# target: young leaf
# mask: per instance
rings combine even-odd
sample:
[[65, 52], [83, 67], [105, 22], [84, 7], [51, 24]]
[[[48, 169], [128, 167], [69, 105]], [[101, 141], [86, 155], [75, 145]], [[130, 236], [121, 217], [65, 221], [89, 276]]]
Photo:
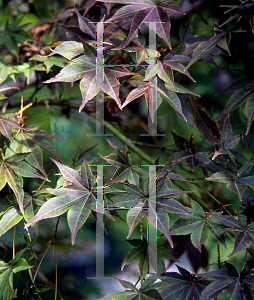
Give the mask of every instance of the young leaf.
[[129, 182], [130, 184], [137, 185], [138, 187], [139, 181], [139, 174], [144, 172], [142, 169], [132, 165], [129, 151], [127, 148], [125, 154], [109, 140], [106, 137], [106, 139], [110, 145], [110, 146], [114, 148], [116, 152], [116, 154], [111, 154], [107, 156], [104, 156], [100, 154], [98, 155], [105, 160], [110, 164], [115, 167], [117, 167], [117, 169], [114, 174], [110, 181], [106, 184], [110, 184], [120, 182]]
[[219, 150], [216, 150], [212, 158], [213, 161], [218, 155], [226, 153], [230, 156], [233, 161], [234, 161], [234, 159], [233, 155], [229, 149], [231, 149], [235, 147], [238, 143], [240, 139], [240, 136], [233, 136], [233, 134], [232, 127], [230, 122], [230, 118], [229, 113], [228, 115], [225, 119], [223, 125], [221, 137], [221, 140], [219, 144]]

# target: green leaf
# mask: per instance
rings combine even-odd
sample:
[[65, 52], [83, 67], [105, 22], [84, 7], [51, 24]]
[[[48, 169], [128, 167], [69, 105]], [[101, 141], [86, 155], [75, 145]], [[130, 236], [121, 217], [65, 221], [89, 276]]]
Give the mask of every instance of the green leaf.
[[0, 131], [2, 135], [3, 135], [11, 141], [12, 141], [11, 132], [12, 134], [12, 129], [22, 129], [19, 124], [13, 117], [8, 115], [3, 115], [5, 116], [0, 116]]
[[120, 279], [114, 276], [115, 280], [116, 278], [118, 282], [126, 289], [134, 291], [137, 291], [137, 288], [130, 282], [123, 280]]
[[23, 218], [22, 214], [19, 213], [16, 208], [12, 207], [13, 208], [8, 209], [1, 218], [0, 223], [0, 237], [13, 227], [20, 222]]
[[167, 282], [169, 286], [161, 290], [161, 294], [164, 300], [175, 299], [175, 300], [182, 299], [191, 300], [194, 298], [199, 299], [202, 292], [209, 283], [209, 282], [198, 276], [192, 275], [186, 270], [177, 266], [181, 274], [179, 274], [174, 272], [170, 272], [162, 273], [160, 280]]
[[12, 267], [8, 265], [8, 264], [1, 260], [0, 261], [0, 291], [1, 299], [7, 300], [11, 300], [14, 298], [16, 298], [16, 294], [13, 289], [13, 278]]
[[84, 52], [83, 44], [79, 42], [73, 41], [65, 41], [67, 42], [63, 42], [55, 48], [51, 50], [54, 54], [58, 54], [64, 57], [69, 60], [70, 60]]
[[122, 272], [125, 266], [126, 265], [133, 264], [135, 262], [139, 260], [142, 255], [146, 254], [147, 248], [145, 244], [141, 245], [128, 251], [125, 257], [121, 267], [121, 270]]
[[[68, 211], [67, 217], [69, 226], [71, 231], [71, 237], [72, 243], [74, 246], [77, 232], [86, 221], [90, 214], [92, 210], [97, 212], [96, 201], [96, 193], [95, 180], [87, 181], [84, 174], [86, 173], [89, 167], [87, 166], [86, 161], [82, 164], [81, 169], [81, 174], [83, 174], [83, 179], [79, 172], [60, 163], [52, 159], [57, 166], [64, 177], [68, 182], [67, 187], [60, 188], [56, 189], [48, 189], [49, 192], [57, 196], [50, 199], [41, 206], [35, 217], [30, 220], [26, 225], [26, 228], [39, 221], [44, 219], [56, 217], [61, 215]], [[101, 209], [102, 212], [102, 206]]]

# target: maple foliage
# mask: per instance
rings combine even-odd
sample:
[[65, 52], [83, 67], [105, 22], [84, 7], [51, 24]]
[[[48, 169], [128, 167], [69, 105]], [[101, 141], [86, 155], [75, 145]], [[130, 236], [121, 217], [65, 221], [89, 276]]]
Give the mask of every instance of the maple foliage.
[[[90, 299], [112, 300], [117, 299], [171, 300], [254, 299], [254, 169], [253, 118], [254, 114], [253, 37], [253, 1], [213, 1], [133, 0], [88, 0], [66, 3], [47, 1], [22, 1], [0, 1], [0, 238], [0, 300], [23, 299], [84, 299], [84, 295]], [[123, 289], [106, 295], [99, 292], [95, 295], [93, 285], [83, 281], [84, 277], [94, 271], [81, 263], [80, 258], [91, 261], [89, 252], [96, 252], [96, 260], [109, 244], [115, 256], [122, 256], [118, 271], [128, 272], [126, 266], [137, 264], [138, 275], [135, 283], [113, 276]], [[90, 270], [83, 277], [78, 272], [65, 273], [77, 259], [79, 268]], [[181, 265], [182, 253], [187, 255], [194, 272]], [[54, 276], [45, 261], [54, 260]], [[176, 262], [177, 272], [170, 271], [171, 264]], [[96, 246], [92, 246], [91, 235], [96, 235]], [[96, 264], [96, 278], [105, 275], [100, 272]], [[105, 264], [113, 266], [109, 253]], [[78, 277], [82, 279], [82, 284], [77, 284]]]

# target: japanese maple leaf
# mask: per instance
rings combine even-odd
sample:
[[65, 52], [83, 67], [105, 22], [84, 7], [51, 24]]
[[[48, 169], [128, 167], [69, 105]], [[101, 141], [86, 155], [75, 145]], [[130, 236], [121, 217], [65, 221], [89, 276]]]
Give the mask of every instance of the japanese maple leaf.
[[[183, 54], [187, 56], [190, 56], [193, 51], [202, 43], [207, 41], [211, 39], [207, 36], [202, 35], [198, 35], [198, 36], [193, 33], [193, 18], [181, 32], [181, 37], [179, 38], [183, 41], [182, 43], [185, 47]], [[202, 56], [201, 55], [201, 59], [213, 64], [217, 67], [218, 67], [213, 57], [213, 55], [218, 55], [223, 54], [223, 51], [217, 46], [213, 47], [205, 50]]]
[[230, 48], [229, 48], [231, 36], [231, 32], [223, 30], [221, 27], [216, 26], [214, 30], [214, 36], [207, 40], [200, 43], [200, 42], [195, 44], [195, 49], [194, 49], [192, 57], [189, 63], [186, 68], [187, 69], [199, 59], [204, 56], [205, 53], [215, 47], [216, 45], [227, 51], [229, 55], [231, 55]]
[[214, 143], [220, 144], [219, 143], [221, 139], [221, 134], [219, 126], [204, 110], [202, 110], [196, 99], [193, 99], [190, 95], [189, 97], [193, 111], [195, 122], [198, 129], [203, 136], [208, 140]]
[[186, 235], [191, 233], [191, 241], [194, 246], [201, 252], [201, 246], [207, 239], [210, 231], [224, 246], [227, 249], [225, 242], [224, 236], [218, 235], [217, 231], [222, 228], [220, 226], [220, 222], [214, 218], [211, 218], [211, 215], [206, 213], [198, 203], [192, 201], [192, 209], [185, 208], [192, 213], [183, 217], [185, 218], [180, 218], [174, 222], [169, 231], [170, 235]]
[[117, 167], [117, 169], [114, 174], [110, 181], [107, 183], [109, 184], [128, 181], [130, 184], [137, 185], [139, 184], [139, 173], [143, 173], [145, 171], [144, 170], [136, 166], [132, 165], [129, 151], [127, 148], [126, 153], [125, 155], [123, 151], [122, 151], [110, 141], [106, 138], [106, 139], [110, 145], [110, 146], [114, 148], [116, 152], [116, 154], [111, 154], [107, 156], [104, 156], [100, 154], [99, 155], [110, 164], [115, 167]]
[[[175, 190], [170, 188], [158, 190], [156, 197], [156, 204], [149, 199], [149, 192], [148, 194], [142, 191], [138, 186], [132, 185], [123, 184], [128, 194], [123, 196], [119, 196], [109, 207], [126, 207], [130, 208], [127, 214], [127, 221], [129, 228], [129, 232], [127, 238], [129, 238], [133, 231], [136, 226], [145, 215], [149, 216], [149, 212], [147, 209], [152, 209], [156, 205], [157, 211], [153, 211], [154, 215], [157, 215], [157, 228], [162, 231], [168, 240], [171, 245], [173, 245], [168, 229], [169, 227], [169, 217], [166, 211], [173, 213], [177, 215], [185, 215], [190, 213], [181, 203], [175, 200], [171, 199], [171, 197], [181, 195], [189, 191], [183, 191]], [[153, 223], [154, 220], [149, 220]]]
[[[80, 112], [83, 109], [87, 102], [96, 96], [99, 92], [101, 90], [110, 96], [116, 101], [117, 105], [121, 108], [121, 102], [119, 98], [119, 87], [120, 85], [117, 79], [118, 78], [128, 75], [134, 75], [137, 74], [129, 71], [124, 67], [120, 66], [113, 66], [113, 65], [119, 56], [112, 55], [106, 60], [105, 64], [111, 64], [112, 66], [107, 66], [99, 68], [97, 64], [96, 51], [93, 47], [88, 44], [84, 42], [84, 54], [74, 59], [53, 78], [44, 83], [59, 82], [73, 82], [77, 80], [81, 79], [80, 84], [80, 88], [83, 100], [79, 109]], [[103, 76], [103, 82], [99, 82], [98, 75], [98, 68], [101, 73], [99, 74]]]
[[233, 136], [232, 126], [230, 122], [230, 116], [228, 113], [228, 115], [225, 119], [223, 125], [221, 137], [221, 141], [219, 143], [218, 147], [219, 149], [215, 151], [215, 152], [212, 158], [214, 160], [218, 155], [223, 154], [228, 154], [233, 161], [235, 162], [234, 160], [234, 156], [230, 149], [234, 148], [238, 143], [240, 139], [240, 137], [239, 135], [235, 136]]
[[5, 157], [0, 157], [0, 190], [2, 190], [7, 183], [14, 193], [17, 199], [19, 206], [20, 210], [24, 215], [24, 207], [23, 202], [24, 198], [23, 181], [23, 177], [38, 178], [44, 180], [49, 180], [37, 172], [38, 171], [26, 162], [24, 160], [27, 154], [15, 154], [7, 158]]
[[254, 289], [254, 276], [252, 270], [242, 270], [239, 274], [235, 267], [229, 263], [225, 263], [226, 270], [219, 270], [211, 271], [207, 273], [199, 274], [199, 277], [205, 278], [213, 281], [203, 290], [201, 295], [200, 300], [211, 300], [216, 298], [226, 289], [230, 294], [226, 297], [229, 299], [245, 300], [246, 299], [253, 299], [253, 295], [252, 291], [250, 291]]
[[6, 158], [18, 153], [26, 153], [25, 159], [27, 162], [38, 170], [45, 176], [47, 176], [43, 166], [43, 160], [42, 149], [50, 154], [59, 160], [63, 162], [56, 151], [55, 151], [53, 147], [46, 139], [63, 139], [51, 134], [48, 132], [43, 130], [39, 130], [39, 127], [43, 124], [38, 124], [29, 126], [23, 130], [21, 130], [19, 134], [15, 137], [10, 145], [10, 149], [7, 149], [6, 154]]
[[13, 117], [13, 115], [2, 115], [4, 116], [0, 116], [0, 133], [10, 140], [11, 141], [12, 141], [11, 132], [12, 134], [12, 129], [22, 129], [22, 128], [19, 124]]
[[168, 3], [170, 1], [156, 0], [144, 0], [140, 1], [132, 0], [107, 0], [102, 2], [125, 4], [130, 4], [119, 9], [107, 22], [111, 22], [119, 20], [123, 20], [124, 21], [129, 20], [130, 24], [129, 34], [127, 40], [120, 46], [124, 47], [128, 45], [136, 36], [138, 28], [143, 22], [147, 23], [152, 22], [156, 22], [156, 32], [167, 44], [171, 49], [170, 34], [170, 27], [171, 27], [169, 18], [167, 14], [184, 14], [177, 6], [172, 4]]
[[228, 227], [220, 230], [220, 232], [231, 231], [236, 231], [235, 241], [234, 248], [232, 252], [228, 257], [229, 258], [231, 257], [238, 252], [244, 250], [250, 246], [250, 244], [254, 245], [254, 223], [252, 223], [248, 224], [245, 217], [239, 213], [238, 216], [238, 220], [235, 218], [231, 216], [223, 215], [218, 215], [210, 214], [215, 218], [222, 224]]
[[180, 151], [173, 154], [168, 161], [167, 164], [174, 163], [183, 159], [185, 159], [186, 163], [191, 169], [193, 172], [200, 164], [203, 165], [202, 161], [199, 157], [201, 153], [197, 153], [197, 150], [195, 144], [193, 140], [193, 136], [192, 134], [189, 140], [189, 141], [186, 139], [178, 135], [171, 131], [172, 134], [174, 139], [175, 144]]
[[[171, 51], [165, 51], [165, 53], [161, 53], [160, 57], [158, 59], [157, 63], [153, 65], [149, 65], [149, 66], [146, 73], [145, 80], [149, 80], [156, 74], [166, 83], [171, 86], [177, 91], [177, 88], [174, 82], [174, 79], [173, 70], [177, 71], [188, 76], [191, 80], [195, 81], [190, 74], [181, 63], [186, 62], [190, 60], [190, 58], [184, 55], [181, 55], [175, 54], [177, 48], [175, 48]], [[146, 61], [148, 60], [147, 58]]]
[[164, 300], [173, 300], [182, 299], [187, 300], [200, 299], [201, 292], [203, 291], [210, 282], [202, 278], [191, 273], [185, 269], [177, 265], [176, 265], [180, 273], [170, 272], [162, 273], [160, 278], [163, 282], [167, 282], [169, 286], [161, 290], [162, 295]]
[[[83, 40], [88, 41], [86, 42], [92, 43], [96, 41], [97, 37], [96, 28], [96, 24], [95, 24], [85, 17], [80, 15], [80, 14], [77, 9], [75, 11], [77, 15], [78, 19], [78, 25], [80, 26], [69, 26], [62, 24], [61, 25], [65, 31], [70, 32], [70, 33], [75, 35]], [[96, 2], [92, 0], [94, 2], [93, 5]]]
[[209, 181], [214, 181], [218, 182], [227, 183], [227, 188], [237, 194], [240, 200], [242, 200], [242, 196], [245, 190], [247, 185], [252, 186], [250, 187], [254, 188], [254, 170], [253, 166], [254, 162], [250, 161], [246, 163], [238, 170], [236, 175], [232, 174], [229, 170], [223, 169], [220, 165], [221, 172], [217, 172], [215, 173], [211, 176], [205, 179]]
[[225, 106], [225, 107], [219, 116], [220, 119], [225, 115], [231, 112], [241, 105], [246, 102], [246, 107], [245, 105], [247, 116], [248, 121], [247, 123], [247, 127], [245, 135], [247, 135], [250, 129], [254, 114], [254, 93], [253, 82], [254, 78], [252, 70], [252, 68], [248, 66], [238, 72], [246, 76], [243, 76], [245, 77], [239, 79], [228, 87], [219, 93], [225, 92], [231, 90], [235, 91], [234, 92], [228, 100]]
[[[48, 189], [49, 192], [55, 196], [50, 199], [42, 205], [35, 217], [30, 220], [26, 225], [27, 228], [40, 220], [59, 216], [68, 211], [67, 218], [71, 233], [72, 244], [74, 245], [77, 232], [86, 221], [92, 210], [97, 212], [96, 205], [96, 182], [91, 170], [85, 159], [81, 167], [81, 173], [60, 163], [53, 159], [52, 160], [58, 167], [61, 173], [69, 183], [66, 187], [54, 189]], [[101, 212], [103, 209], [101, 206]], [[99, 205], [98, 201], [97, 205]]]
[[21, 257], [24, 252], [27, 248], [26, 248], [22, 250], [18, 252], [17, 251], [15, 258], [14, 258], [7, 263], [2, 260], [0, 260], [0, 283], [1, 281], [0, 291], [1, 299], [13, 299], [17, 297], [17, 291], [13, 289], [14, 284], [13, 283], [13, 275], [18, 272], [32, 268], [25, 259]]
[[144, 77], [140, 75], [137, 75], [128, 80], [127, 81], [131, 84], [136, 87], [136, 88], [129, 93], [125, 101], [122, 106], [122, 108], [129, 104], [133, 100], [140, 97], [140, 96], [145, 95], [146, 100], [148, 105], [150, 115], [152, 120], [154, 120], [155, 112], [161, 102], [161, 96], [166, 99], [166, 100], [173, 108], [176, 111], [187, 121], [187, 120], [183, 112], [180, 100], [175, 92], [171, 91], [165, 87], [164, 83], [158, 80], [158, 82], [149, 81], [145, 81]]
[[[138, 263], [139, 269], [142, 275], [140, 276], [145, 276], [148, 274], [149, 270], [148, 250], [149, 244], [145, 237], [143, 237], [143, 240], [139, 239], [127, 240], [125, 240], [135, 248], [130, 249], [127, 253], [122, 264], [121, 269], [123, 272], [124, 267], [137, 261], [138, 261]], [[164, 259], [176, 260], [167, 248], [163, 247], [163, 243], [164, 244], [168, 243], [166, 239], [159, 239], [156, 244], [157, 244], [157, 267], [152, 265], [153, 268], [158, 270], [158, 272], [166, 271], [165, 270], [165, 264]], [[153, 260], [151, 260], [151, 263], [153, 263]]]
[[138, 290], [135, 285], [128, 281], [122, 280], [114, 276], [117, 280], [126, 290], [122, 292], [115, 292], [104, 297], [99, 299], [100, 300], [111, 300], [115, 299], [128, 300], [136, 300], [140, 299], [145, 300], [163, 300], [163, 298], [158, 290], [166, 286], [168, 286], [168, 284], [164, 282], [154, 282], [159, 278], [156, 276], [152, 276], [146, 279], [143, 284], [141, 288]]

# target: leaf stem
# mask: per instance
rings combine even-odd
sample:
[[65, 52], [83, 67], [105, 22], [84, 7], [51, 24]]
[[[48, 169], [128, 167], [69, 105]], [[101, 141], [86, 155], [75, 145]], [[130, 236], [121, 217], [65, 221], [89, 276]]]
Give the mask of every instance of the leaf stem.
[[60, 215], [59, 217], [58, 215], [55, 229], [53, 241], [55, 243], [56, 242], [56, 238], [58, 226], [59, 225]]
[[[207, 204], [207, 203], [204, 202], [201, 198], [197, 197], [194, 197], [196, 198], [192, 200], [194, 200], [200, 205], [201, 205], [203, 209], [209, 212], [213, 212], [212, 209], [209, 208]], [[178, 183], [174, 182], [174, 186], [175, 185], [181, 189], [182, 190], [184, 190]], [[191, 183], [197, 186], [198, 188], [199, 186], [194, 183]], [[192, 199], [192, 196], [191, 198], [189, 194], [188, 197]]]
[[56, 272], [55, 285], [55, 300], [57, 300], [57, 257], [56, 259]]
[[140, 238], [143, 242], [143, 222], [141, 218], [140, 223]]
[[[222, 206], [222, 203], [216, 198], [208, 191], [204, 188], [196, 183], [193, 182], [192, 184], [193, 184], [201, 189], [208, 195], [218, 204], [221, 206]], [[227, 213], [231, 216], [232, 216], [231, 212], [225, 207], [223, 207]]]
[[40, 267], [43, 260], [51, 245], [51, 241], [50, 241], [48, 246], [43, 255], [39, 264], [37, 268], [34, 276], [33, 281], [35, 281], [36, 277]]
[[217, 240], [217, 245], [218, 259], [218, 263], [219, 269], [221, 269], [221, 265], [220, 254], [220, 244], [218, 238]]
[[14, 227], [13, 240], [13, 260], [15, 257], [15, 242], [16, 228], [16, 224]]

